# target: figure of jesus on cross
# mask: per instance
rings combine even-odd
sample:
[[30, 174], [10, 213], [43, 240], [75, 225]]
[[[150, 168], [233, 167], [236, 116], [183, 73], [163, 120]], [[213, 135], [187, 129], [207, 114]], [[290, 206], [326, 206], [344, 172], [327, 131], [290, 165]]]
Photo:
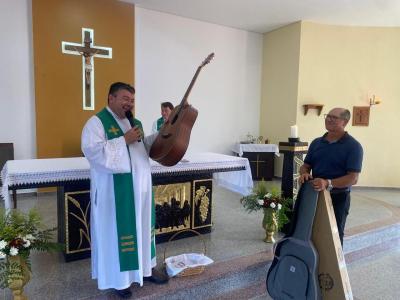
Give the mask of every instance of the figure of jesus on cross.
[[94, 33], [93, 29], [82, 28], [82, 44], [66, 42], [62, 41], [62, 52], [67, 54], [78, 55], [82, 55], [82, 69], [83, 79], [82, 83], [83, 89], [83, 110], [95, 110], [94, 99], [94, 57], [108, 58], [112, 58], [112, 48], [95, 46], [93, 44], [93, 37]]
[[76, 49], [81, 55], [83, 55], [85, 62], [84, 66], [85, 70], [85, 81], [86, 87], [89, 87], [90, 85], [90, 76], [93, 69], [93, 67], [91, 63], [92, 59], [92, 57], [95, 53], [94, 54], [85, 52], [81, 52]]

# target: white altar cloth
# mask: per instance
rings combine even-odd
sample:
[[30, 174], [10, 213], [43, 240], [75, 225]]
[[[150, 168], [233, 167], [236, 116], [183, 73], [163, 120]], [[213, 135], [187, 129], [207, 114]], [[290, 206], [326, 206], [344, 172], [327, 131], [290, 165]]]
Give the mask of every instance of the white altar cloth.
[[[21, 160], [11, 160], [6, 162], [1, 172], [1, 176], [3, 184], [1, 193], [4, 200], [6, 209], [11, 208], [9, 191], [9, 187], [14, 187], [18, 188], [18, 185], [32, 185], [46, 183], [53, 183], [69, 181], [90, 179], [90, 169], [88, 161], [85, 157], [73, 157], [71, 158], [39, 159]], [[153, 175], [161, 174], [176, 173], [196, 171], [218, 170], [218, 173], [214, 173], [213, 178], [217, 184], [228, 189], [241, 194], [246, 195], [250, 194], [253, 187], [250, 166], [247, 158], [236, 157], [232, 156], [214, 153], [198, 153], [185, 155], [181, 162], [174, 166], [170, 167], [163, 166], [150, 159], [151, 167], [151, 171]], [[236, 168], [244, 168], [244, 170], [234, 171], [229, 171]]]
[[238, 153], [240, 155], [238, 156], [243, 156], [243, 152], [271, 152], [275, 153], [275, 155], [279, 157], [279, 149], [278, 145], [274, 144], [246, 144], [236, 143], [231, 149], [234, 153]]

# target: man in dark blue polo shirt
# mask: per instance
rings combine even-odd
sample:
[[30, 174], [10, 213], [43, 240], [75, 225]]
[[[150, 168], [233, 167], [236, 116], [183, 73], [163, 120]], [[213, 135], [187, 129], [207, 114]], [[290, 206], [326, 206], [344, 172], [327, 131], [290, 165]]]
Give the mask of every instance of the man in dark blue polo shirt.
[[315, 139], [311, 144], [303, 164], [300, 169], [300, 182], [303, 183], [308, 180], [312, 180], [313, 186], [316, 191], [321, 191], [325, 189], [330, 191], [338, 229], [341, 244], [343, 245], [343, 238], [346, 219], [349, 212], [350, 204], [350, 196], [351, 186], [357, 183], [358, 177], [362, 167], [363, 151], [362, 147], [359, 142], [346, 132], [344, 129], [350, 119], [350, 114], [349, 110], [342, 108], [334, 108], [325, 117], [325, 125], [327, 132], [321, 137]]

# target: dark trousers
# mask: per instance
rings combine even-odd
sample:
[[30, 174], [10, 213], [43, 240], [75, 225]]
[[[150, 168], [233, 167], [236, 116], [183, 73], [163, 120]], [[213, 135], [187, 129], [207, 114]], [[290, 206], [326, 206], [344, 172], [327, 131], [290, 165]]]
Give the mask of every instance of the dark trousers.
[[343, 247], [343, 242], [344, 230], [346, 221], [350, 206], [350, 192], [342, 192], [338, 193], [331, 193], [332, 202], [334, 210], [340, 239], [342, 245]]

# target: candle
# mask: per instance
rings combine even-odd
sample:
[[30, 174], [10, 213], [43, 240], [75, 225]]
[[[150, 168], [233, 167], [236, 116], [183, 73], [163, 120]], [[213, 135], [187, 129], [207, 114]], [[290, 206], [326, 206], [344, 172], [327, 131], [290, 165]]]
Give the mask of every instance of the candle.
[[291, 134], [290, 135], [291, 138], [298, 138], [298, 129], [297, 125], [294, 125], [290, 127]]

